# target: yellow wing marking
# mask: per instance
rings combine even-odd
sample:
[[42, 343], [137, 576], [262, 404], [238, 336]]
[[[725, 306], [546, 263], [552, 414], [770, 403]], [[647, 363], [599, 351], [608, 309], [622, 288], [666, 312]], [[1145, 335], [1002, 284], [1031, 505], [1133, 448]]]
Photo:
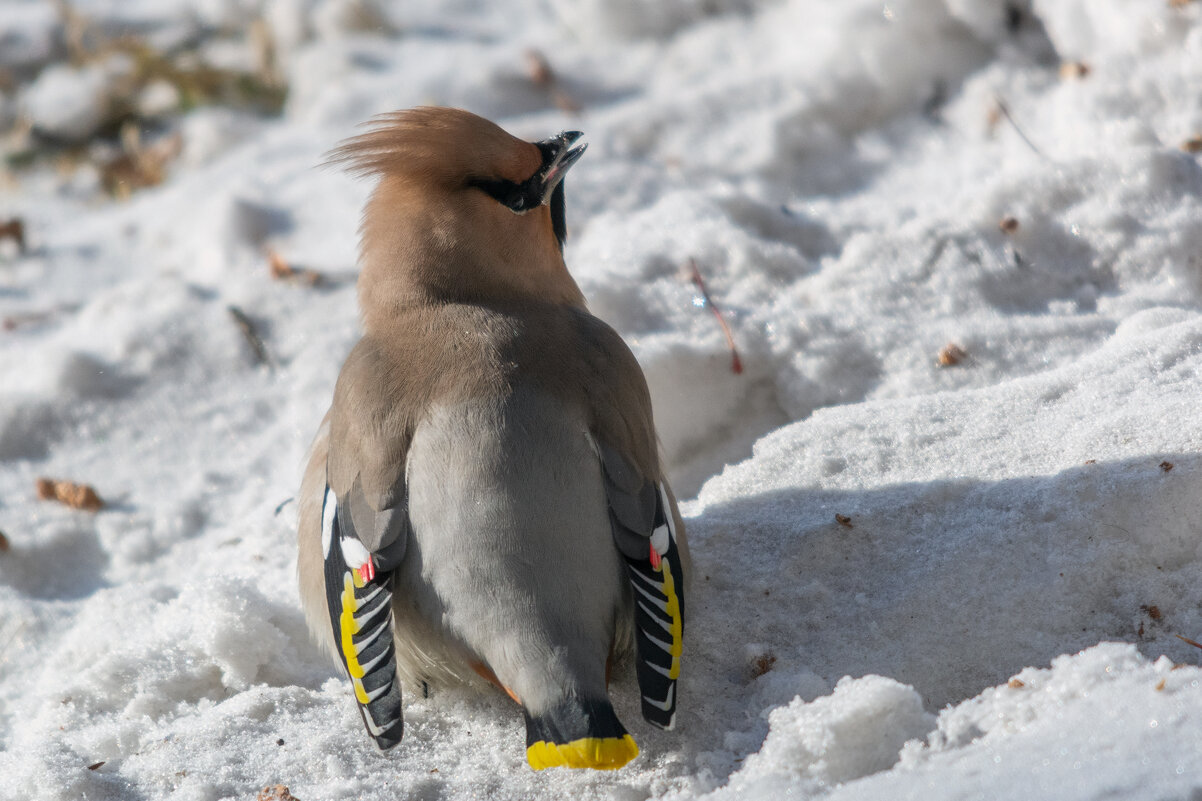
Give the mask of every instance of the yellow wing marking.
[[355, 614], [358, 608], [354, 590], [364, 586], [362, 579], [355, 573], [348, 571], [344, 576], [344, 587], [341, 597], [342, 608], [339, 620], [340, 626], [340, 645], [354, 689], [357, 700], [365, 705], [370, 702], [361, 680], [365, 673], [358, 660], [358, 653], [352, 637], [361, 630], [355, 618]]
[[672, 663], [669, 674], [669, 679], [677, 679], [680, 671], [680, 658], [682, 654], [683, 638], [683, 630], [681, 614], [672, 573], [666, 560], [662, 560], [659, 571], [662, 577], [664, 595], [667, 597], [666, 612], [670, 619], [669, 632], [671, 636], [671, 647]]

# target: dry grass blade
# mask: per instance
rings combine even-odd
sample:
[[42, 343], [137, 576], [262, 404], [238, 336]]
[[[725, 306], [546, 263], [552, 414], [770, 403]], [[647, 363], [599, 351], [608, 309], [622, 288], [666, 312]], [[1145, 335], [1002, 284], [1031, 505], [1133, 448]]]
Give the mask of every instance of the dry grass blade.
[[995, 95], [994, 100], [996, 112], [1006, 119], [1011, 125], [1026, 145], [1037, 155], [1042, 158], [1046, 158], [1045, 154], [1038, 148], [1017, 123], [1011, 113], [1007, 105], [1000, 95]]
[[690, 258], [687, 267], [689, 278], [698, 289], [705, 304], [715, 316], [722, 330], [732, 357], [731, 370], [736, 374], [741, 374], [743, 370], [743, 365], [736, 347], [731, 330], [721, 311], [713, 301], [710, 295], [695, 259]]
[[253, 321], [238, 307], [234, 305], [228, 305], [227, 311], [234, 322], [242, 333], [255, 355], [257, 363], [273, 365], [265, 344], [259, 335]]
[[79, 305], [75, 304], [64, 304], [48, 310], [33, 311], [4, 317], [0, 324], [0, 328], [6, 331], [12, 331], [27, 325], [33, 325], [48, 321], [61, 314], [77, 311]]
[[1202, 649], [1202, 643], [1200, 643], [1184, 636], [1179, 634], [1173, 636], [1175, 636], [1179, 639], [1188, 644], [1197, 648]]
[[133, 62], [129, 96], [119, 98], [118, 109], [131, 110], [135, 93], [153, 81], [162, 81], [170, 85], [179, 93], [182, 110], [188, 110], [198, 105], [216, 103], [272, 114], [281, 112], [286, 97], [286, 88], [280, 81], [274, 42], [270, 37], [270, 30], [262, 19], [256, 20], [246, 32], [258, 63], [256, 71], [244, 71], [212, 66], [199, 57], [195, 47], [187, 47], [175, 52], [164, 52], [140, 36], [129, 34], [112, 35], [75, 10], [67, 0], [55, 0], [63, 25], [69, 58], [76, 66], [99, 62], [115, 54], [122, 54]]
[[108, 43], [91, 55], [94, 59], [112, 52], [125, 53], [134, 60], [137, 84], [144, 85], [156, 80], [161, 80], [169, 84], [179, 92], [182, 110], [189, 110], [195, 106], [216, 103], [275, 115], [282, 110], [286, 95], [286, 88], [276, 84], [274, 76], [232, 70], [211, 66], [201, 61], [189, 61], [162, 53], [143, 40], [136, 37], [127, 36]]
[[9, 636], [0, 643], [0, 665], [7, 663], [10, 659], [8, 652], [11, 646], [24, 631], [27, 627], [27, 622], [23, 621], [17, 622]]

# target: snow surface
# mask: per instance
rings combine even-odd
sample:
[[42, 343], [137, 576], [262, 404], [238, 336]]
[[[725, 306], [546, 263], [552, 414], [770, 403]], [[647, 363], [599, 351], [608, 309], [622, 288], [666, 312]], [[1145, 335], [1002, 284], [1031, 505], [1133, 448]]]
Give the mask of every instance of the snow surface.
[[[1181, 145], [1202, 133], [1202, 3], [1159, 0], [781, 0], [534, 0], [513, 4], [453, 0], [375, 5], [365, 0], [77, 0], [74, 8], [100, 25], [170, 43], [210, 36], [213, 59], [254, 61], [239, 33], [266, 19], [290, 92], [281, 118], [203, 106], [173, 120], [183, 146], [166, 182], [120, 203], [103, 198], [95, 170], [26, 169], [0, 182], [0, 217], [26, 221], [28, 252], [0, 241], [0, 316], [20, 323], [0, 333], [0, 526], [11, 544], [0, 560], [0, 799], [250, 799], [264, 786], [285, 783], [299, 800], [396, 798], [1202, 799], [1202, 652], [1174, 635], [1202, 639], [1202, 158]], [[427, 102], [467, 107], [532, 140], [570, 127], [586, 131], [591, 149], [568, 179], [569, 262], [591, 305], [631, 343], [651, 383], [666, 461], [685, 508], [694, 561], [678, 731], [658, 733], [639, 720], [632, 676], [614, 683], [616, 706], [643, 755], [618, 773], [528, 770], [521, 717], [508, 699], [459, 691], [406, 695], [406, 740], [387, 755], [370, 746], [345, 682], [308, 638], [295, 589], [294, 517], [301, 462], [358, 329], [354, 293], [356, 222], [369, 185], [317, 167], [326, 151], [372, 114]], [[0, 118], [34, 122], [65, 140], [88, 138], [104, 114], [113, 66], [74, 67], [64, 58], [62, 22], [39, 0], [0, 2]], [[92, 483], [110, 505], [95, 515], [35, 499], [39, 475]], [[693, 257], [731, 324], [746, 370], [736, 376], [720, 328], [681, 268]], [[578, 114], [528, 78], [526, 48], [545, 53]], [[271, 280], [264, 249], [328, 278], [317, 288]], [[226, 307], [241, 308], [263, 337], [271, 361], [259, 365]], [[940, 368], [936, 354], [954, 342], [967, 357]]]

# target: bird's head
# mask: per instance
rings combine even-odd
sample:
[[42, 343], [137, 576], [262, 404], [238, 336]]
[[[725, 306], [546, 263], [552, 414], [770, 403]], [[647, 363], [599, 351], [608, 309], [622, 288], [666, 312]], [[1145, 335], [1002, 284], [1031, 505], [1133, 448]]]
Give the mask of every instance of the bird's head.
[[563, 177], [584, 152], [586, 145], [574, 146], [583, 134], [571, 130], [534, 144], [515, 137], [488, 120], [459, 109], [423, 107], [383, 115], [370, 121], [368, 131], [345, 142], [331, 154], [330, 161], [361, 175], [378, 175], [381, 179], [366, 208], [363, 220], [361, 298], [368, 317], [373, 305], [431, 301], [503, 301], [531, 297], [546, 301], [583, 305], [582, 295], [563, 264], [562, 251], [565, 234]]

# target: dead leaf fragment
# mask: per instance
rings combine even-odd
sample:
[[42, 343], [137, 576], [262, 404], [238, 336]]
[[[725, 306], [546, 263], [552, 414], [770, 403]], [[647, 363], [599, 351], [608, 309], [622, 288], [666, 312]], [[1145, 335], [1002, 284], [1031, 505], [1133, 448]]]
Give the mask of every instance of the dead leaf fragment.
[[6, 535], [0, 530], [0, 553], [7, 553], [10, 549], [10, 544], [8, 539]]
[[24, 226], [23, 220], [19, 218], [13, 218], [0, 223], [0, 240], [7, 239], [12, 239], [16, 244], [19, 253], [25, 253], [26, 245]]
[[937, 356], [937, 365], [941, 367], [955, 366], [967, 359], [969, 354], [961, 347], [954, 343], [949, 343], [940, 350]]
[[277, 785], [266, 787], [261, 790], [258, 795], [256, 801], [299, 801], [290, 792], [287, 786], [278, 783]]
[[532, 48], [526, 50], [523, 55], [528, 75], [532, 83], [540, 87], [548, 87], [555, 81], [554, 73], [546, 57], [538, 50]]
[[1160, 469], [1164, 472], [1169, 472], [1174, 468], [1174, 464], [1170, 462], [1166, 461], [1162, 461], [1159, 465]]
[[532, 48], [527, 50], [523, 53], [528, 78], [535, 86], [546, 90], [550, 95], [552, 101], [560, 110], [573, 114], [580, 112], [580, 106], [562, 87], [555, 73], [546, 57], [538, 50]]
[[777, 660], [776, 656], [771, 653], [763, 653], [753, 658], [751, 665], [750, 671], [752, 679], [756, 679], [770, 671], [774, 666]]
[[1166, 684], [1166, 678], [1161, 678], [1157, 683], [1154, 688], [1157, 691], [1164, 691]]
[[1018, 219], [1009, 215], [1005, 215], [999, 222], [999, 228], [1003, 233], [1011, 234], [1017, 231], [1020, 226]]
[[1169, 6], [1175, 8], [1183, 8], [1195, 0], [1169, 0]]
[[128, 199], [134, 190], [158, 185], [165, 179], [167, 166], [182, 150], [182, 136], [178, 133], [163, 138], [148, 146], [143, 144], [139, 127], [131, 122], [124, 125], [120, 132], [123, 152], [113, 159], [100, 165], [102, 182], [108, 192], [117, 198]]
[[1180, 147], [1184, 152], [1193, 154], [1202, 153], [1202, 135], [1187, 138], [1180, 146]]
[[58, 480], [42, 477], [37, 479], [35, 487], [38, 498], [44, 500], [54, 500], [76, 509], [95, 512], [103, 508], [105, 504], [91, 486], [63, 480]]
[[1162, 619], [1162, 613], [1157, 605], [1143, 605], [1139, 608], [1144, 612], [1154, 621]]
[[106, 764], [106, 761], [100, 761], [95, 763], [88, 766], [87, 767], [88, 770], [93, 771], [97, 770], [101, 767]]
[[1011, 678], [1007, 684], [1008, 687], [1012, 689], [1018, 689], [1026, 686], [1022, 680], [1015, 677], [1016, 678]]
[[835, 517], [836, 522], [840, 525], [847, 528], [854, 528], [852, 521], [850, 517], [836, 512]]
[[273, 279], [292, 282], [308, 286], [317, 286], [322, 283], [323, 277], [319, 272], [310, 269], [294, 267], [276, 251], [269, 250], [268, 255], [270, 274]]
[[1065, 62], [1060, 65], [1059, 73], [1061, 78], [1066, 80], [1073, 79], [1082, 79], [1088, 77], [1091, 72], [1091, 68], [1087, 63], [1079, 61], [1073, 61], [1071, 62]]

